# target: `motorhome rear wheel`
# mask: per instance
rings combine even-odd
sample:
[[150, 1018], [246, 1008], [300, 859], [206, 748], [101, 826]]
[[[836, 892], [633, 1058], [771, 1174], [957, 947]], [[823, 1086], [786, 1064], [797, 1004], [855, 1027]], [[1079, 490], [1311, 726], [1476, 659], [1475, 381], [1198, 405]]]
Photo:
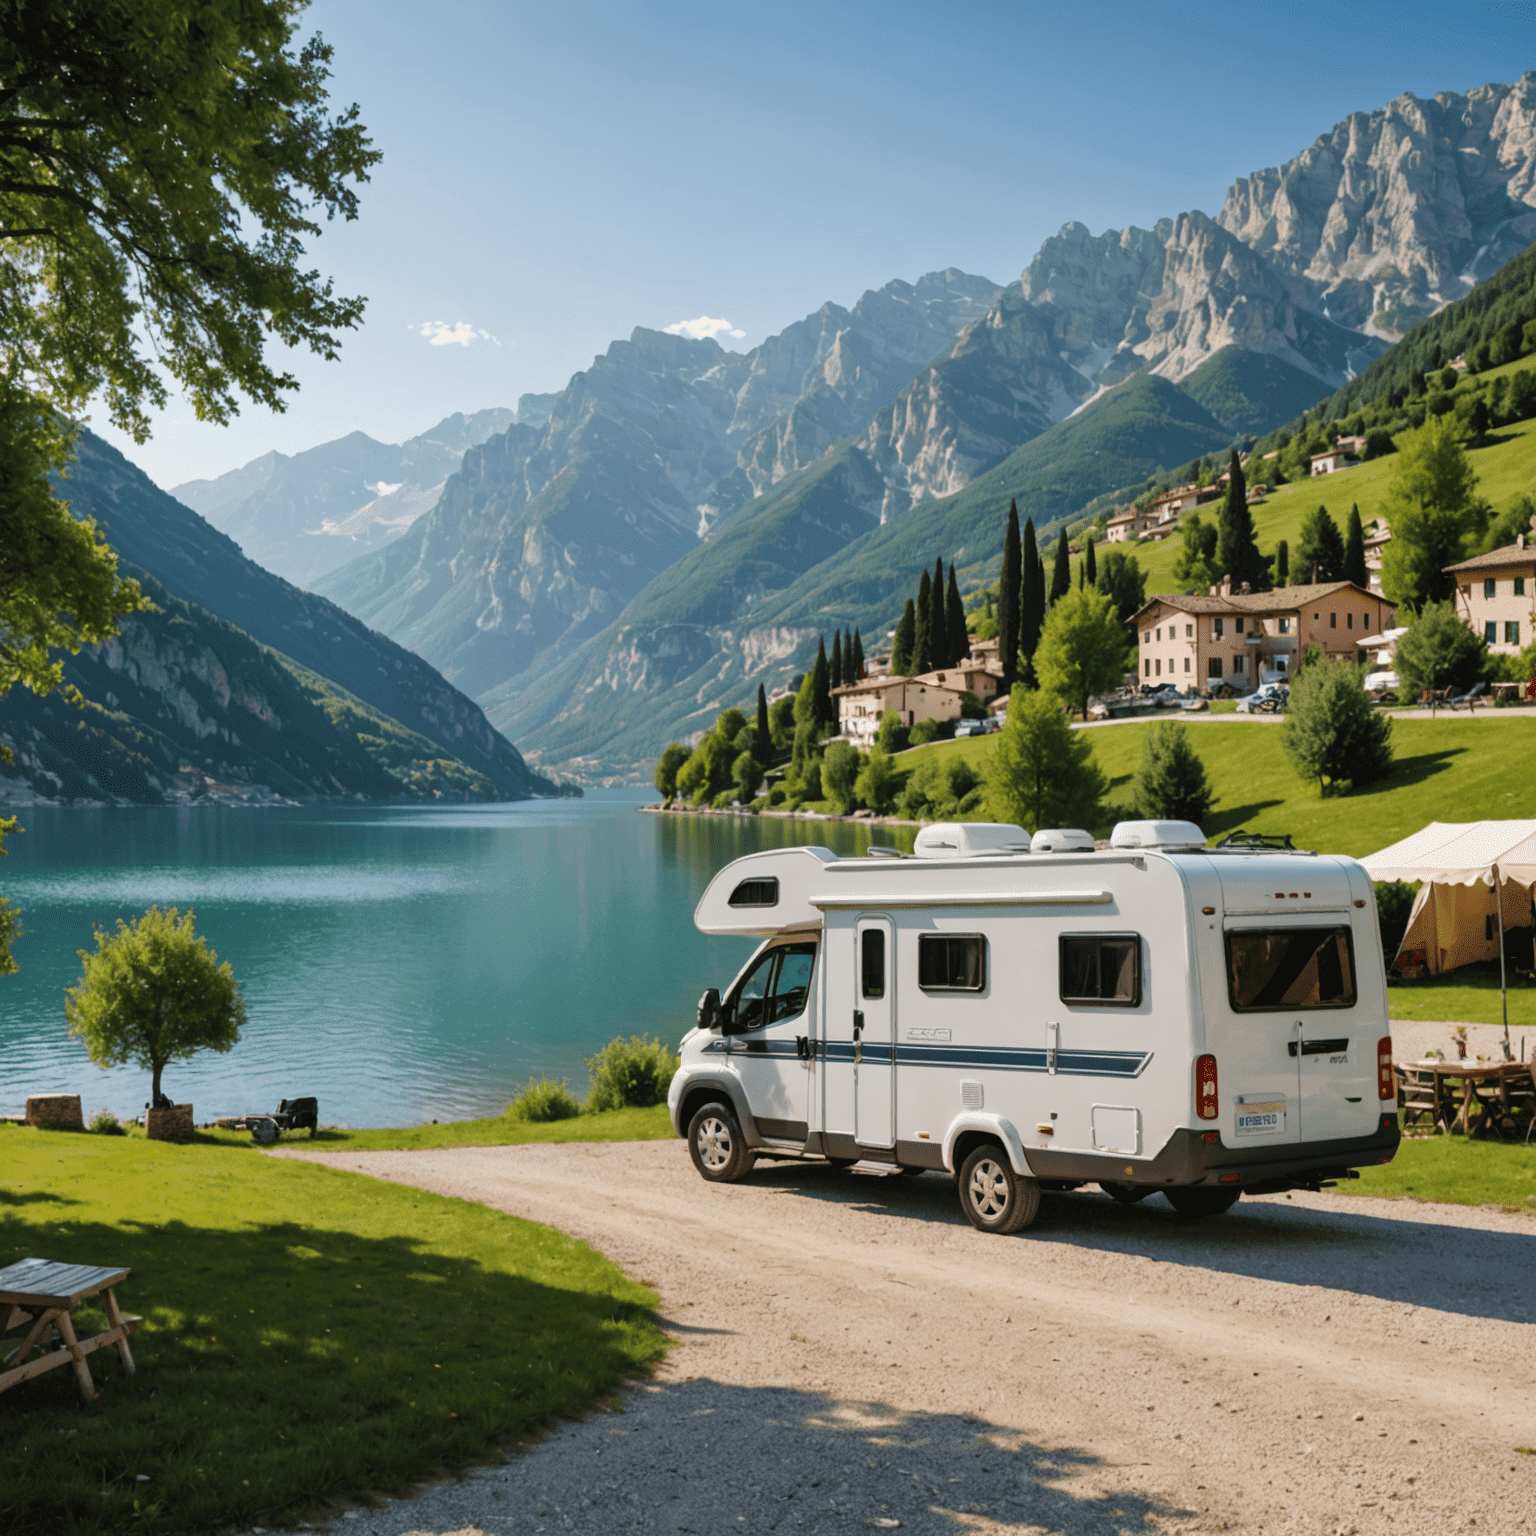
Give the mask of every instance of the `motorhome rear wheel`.
[[980, 1231], [1002, 1234], [1017, 1232], [1031, 1223], [1038, 1213], [1040, 1198], [1039, 1184], [1035, 1179], [1015, 1174], [1002, 1148], [990, 1143], [976, 1149], [963, 1162], [959, 1183], [961, 1202], [968, 1218]]
[[1237, 1203], [1242, 1192], [1238, 1187], [1209, 1187], [1195, 1186], [1167, 1188], [1163, 1193], [1176, 1212], [1186, 1220], [1197, 1220], [1225, 1213]]
[[711, 1102], [701, 1107], [694, 1115], [689, 1127], [688, 1138], [691, 1157], [699, 1173], [710, 1182], [734, 1182], [744, 1177], [755, 1166], [756, 1156], [748, 1147], [734, 1112], [725, 1103]]

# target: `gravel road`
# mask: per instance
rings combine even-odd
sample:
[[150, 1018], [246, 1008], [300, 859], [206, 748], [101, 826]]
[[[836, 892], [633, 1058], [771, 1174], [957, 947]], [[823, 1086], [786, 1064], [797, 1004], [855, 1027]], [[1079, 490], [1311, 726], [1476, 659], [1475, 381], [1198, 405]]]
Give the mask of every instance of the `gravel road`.
[[625, 1394], [623, 1410], [563, 1425], [515, 1459], [337, 1521], [345, 1536], [516, 1536], [540, 1532], [836, 1532], [893, 1529], [939, 1536], [1007, 1531], [1109, 1533], [1257, 1531], [1314, 1535], [1536, 1531], [1535, 1455], [1536, 1389], [1536, 1218], [1463, 1208], [1304, 1194], [1250, 1200], [1211, 1223], [1184, 1226], [1160, 1198], [1123, 1210], [1095, 1191], [1045, 1197], [1036, 1225], [1015, 1238], [982, 1235], [966, 1224], [947, 1176], [872, 1178], [813, 1164], [764, 1163], [740, 1186], [706, 1186], [679, 1141], [351, 1154], [289, 1152], [545, 1221], [591, 1243], [659, 1292], [665, 1328], [679, 1343], [654, 1381]]

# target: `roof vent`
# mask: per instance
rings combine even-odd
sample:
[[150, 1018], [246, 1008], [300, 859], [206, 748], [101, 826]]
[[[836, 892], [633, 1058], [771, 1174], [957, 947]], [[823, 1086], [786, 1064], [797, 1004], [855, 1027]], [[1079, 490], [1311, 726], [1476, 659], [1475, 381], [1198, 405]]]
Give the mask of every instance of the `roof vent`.
[[936, 823], [921, 829], [915, 838], [913, 852], [916, 857], [931, 859], [951, 859], [972, 857], [1027, 854], [1030, 850], [1029, 834], [1018, 825], [978, 823]]
[[1111, 834], [1110, 845], [1112, 849], [1203, 849], [1206, 844], [1205, 834], [1196, 824], [1187, 821], [1169, 820], [1123, 821], [1116, 824]]
[[1034, 834], [1030, 846], [1031, 853], [1092, 852], [1095, 845], [1091, 834], [1081, 829], [1071, 828], [1042, 828]]

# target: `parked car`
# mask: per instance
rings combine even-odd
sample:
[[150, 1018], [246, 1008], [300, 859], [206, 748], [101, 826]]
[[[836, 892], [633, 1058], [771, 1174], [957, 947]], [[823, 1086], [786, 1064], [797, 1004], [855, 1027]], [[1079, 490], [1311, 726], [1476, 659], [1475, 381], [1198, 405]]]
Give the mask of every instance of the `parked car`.
[[961, 719], [955, 726], [954, 733], [956, 739], [993, 733], [999, 729], [997, 721], [993, 717]]
[[1289, 689], [1283, 684], [1273, 682], [1265, 684], [1245, 698], [1238, 701], [1235, 707], [1237, 712], [1258, 713], [1274, 713], [1284, 709], [1289, 697]]
[[1398, 674], [1390, 670], [1379, 670], [1366, 675], [1363, 686], [1367, 693], [1378, 694], [1396, 690], [1401, 686]]

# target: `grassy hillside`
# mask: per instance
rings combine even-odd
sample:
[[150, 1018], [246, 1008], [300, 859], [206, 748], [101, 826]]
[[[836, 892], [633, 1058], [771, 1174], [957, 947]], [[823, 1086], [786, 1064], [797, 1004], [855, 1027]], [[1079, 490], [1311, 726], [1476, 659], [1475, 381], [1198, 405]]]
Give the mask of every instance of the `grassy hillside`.
[[[1272, 554], [1281, 538], [1288, 540], [1294, 557], [1303, 517], [1322, 503], [1344, 532], [1351, 504], [1357, 504], [1365, 524], [1380, 513], [1397, 458], [1389, 455], [1334, 475], [1296, 482], [1276, 489], [1264, 504], [1254, 507], [1254, 521], [1259, 548]], [[1489, 445], [1469, 451], [1479, 479], [1478, 490], [1499, 511], [1518, 494], [1530, 494], [1536, 486], [1536, 424], [1535, 420], [1505, 426], [1493, 434]], [[1177, 535], [1159, 544], [1138, 546], [1134, 551], [1143, 570], [1148, 573], [1147, 593], [1179, 590], [1171, 574], [1180, 547]], [[1292, 578], [1302, 580], [1302, 573], [1293, 569]], [[1204, 513], [1208, 520], [1215, 518], [1213, 509]]]
[[[1536, 758], [1536, 719], [1491, 712], [1478, 715], [1394, 720], [1395, 771], [1384, 781], [1346, 796], [1324, 798], [1297, 777], [1283, 753], [1281, 727], [1271, 722], [1192, 717], [1189, 724], [1191, 743], [1204, 763], [1216, 796], [1214, 811], [1204, 829], [1214, 839], [1238, 828], [1269, 833], [1291, 833], [1298, 847], [1362, 857], [1434, 821], [1536, 816], [1536, 778], [1529, 766]], [[1096, 761], [1111, 782], [1108, 800], [1126, 806], [1150, 722], [1125, 722], [1089, 729]], [[897, 765], [906, 770], [927, 758], [960, 754], [981, 766], [991, 759], [997, 736], [934, 744], [899, 755]]]
[[1277, 358], [1252, 352], [1234, 345], [1224, 348], [1179, 383], [1180, 388], [1213, 416], [1233, 435], [1264, 434], [1312, 408], [1326, 394], [1327, 386], [1318, 378]]

